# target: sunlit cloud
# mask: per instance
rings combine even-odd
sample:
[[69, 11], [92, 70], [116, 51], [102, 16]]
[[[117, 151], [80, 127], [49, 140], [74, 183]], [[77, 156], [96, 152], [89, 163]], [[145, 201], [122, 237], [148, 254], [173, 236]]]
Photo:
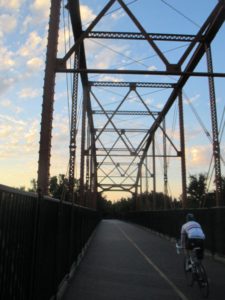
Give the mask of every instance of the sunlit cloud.
[[40, 91], [37, 89], [27, 88], [25, 88], [21, 90], [18, 94], [19, 98], [35, 98], [35, 97], [40, 95]]
[[124, 11], [121, 9], [119, 10], [118, 10], [114, 12], [111, 14], [111, 18], [115, 21], [117, 21], [117, 20], [122, 18], [126, 15]]
[[19, 9], [24, 1], [25, 0], [0, 0], [0, 7], [5, 9], [12, 10]]
[[103, 75], [102, 77], [101, 75], [100, 81], [104, 81], [115, 82], [119, 82], [122, 80], [117, 77], [107, 75]]
[[3, 138], [8, 137], [11, 131], [11, 127], [10, 125], [6, 125], [0, 124], [0, 137]]
[[199, 93], [198, 95], [197, 93], [195, 96], [188, 98], [190, 97], [187, 98], [186, 96], [184, 102], [186, 104], [190, 104], [191, 102], [191, 104], [197, 101], [200, 97]]
[[27, 40], [23, 46], [19, 49], [18, 54], [19, 54], [24, 57], [28, 57], [36, 55], [41, 53], [41, 54], [43, 53], [43, 49], [45, 49], [46, 43], [45, 39], [39, 35], [36, 31], [32, 31], [29, 35]]
[[209, 146], [197, 145], [196, 146], [190, 147], [186, 149], [186, 154], [188, 162], [191, 168], [192, 167], [196, 166], [200, 167], [204, 167], [208, 165], [209, 165], [210, 160], [212, 151]]
[[85, 25], [89, 25], [86, 23], [90, 23], [96, 16], [93, 12], [91, 8], [90, 8], [86, 5], [81, 5], [80, 7], [81, 17], [82, 23]]
[[66, 28], [62, 28], [59, 30], [58, 47], [58, 57], [60, 57], [64, 55], [66, 51], [70, 48], [72, 43], [73, 43], [73, 35], [72, 31], [69, 30], [68, 27], [64, 27]]
[[[26, 122], [9, 116], [4, 116], [0, 115], [0, 136], [2, 139], [2, 143], [0, 147], [1, 159], [5, 158], [9, 158], [18, 157], [24, 153], [28, 153], [32, 154], [36, 153], [38, 144], [39, 126], [39, 122], [36, 120], [31, 120], [33, 121], [27, 120]], [[5, 148], [5, 154], [3, 152]]]
[[17, 79], [14, 77], [6, 78], [2, 76], [0, 76], [0, 94], [2, 94], [8, 89], [15, 83]]
[[41, 23], [42, 22], [46, 20], [49, 17], [50, 1], [42, 0], [35, 0], [31, 6], [30, 5], [31, 11], [37, 16], [35, 17], [40, 18]]
[[157, 69], [157, 67], [153, 65], [151, 66], [149, 66], [148, 69], [150, 71], [156, 71]]
[[12, 32], [16, 27], [17, 23], [17, 18], [16, 20], [15, 16], [7, 14], [3, 14], [1, 15], [0, 16], [0, 27], [2, 32], [7, 34], [8, 33]]
[[4, 121], [7, 125], [7, 123], [11, 124], [24, 126], [26, 123], [26, 122], [20, 119], [15, 119], [17, 118], [10, 116], [12, 115], [4, 115], [0, 114], [0, 121]]
[[4, 100], [0, 100], [0, 105], [3, 107], [9, 107], [13, 104], [12, 103], [11, 101], [7, 99], [2, 99]]
[[1, 59], [0, 70], [7, 70], [15, 65], [15, 60], [13, 58], [13, 53], [8, 49], [5, 47], [0, 47], [0, 55]]
[[30, 15], [26, 17], [23, 22], [22, 25], [21, 33], [23, 33], [27, 31], [28, 31], [30, 25], [32, 24], [33, 20], [32, 15], [31, 17]]
[[43, 59], [42, 59], [38, 57], [34, 57], [27, 61], [27, 64], [28, 70], [33, 71], [38, 71], [42, 69], [43, 69], [44, 65], [44, 63]]

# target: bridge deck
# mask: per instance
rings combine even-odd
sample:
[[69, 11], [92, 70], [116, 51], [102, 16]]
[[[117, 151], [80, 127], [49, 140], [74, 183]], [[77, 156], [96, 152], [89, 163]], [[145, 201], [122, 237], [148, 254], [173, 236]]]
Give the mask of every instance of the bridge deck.
[[[63, 300], [125, 300], [157, 300], [161, 299], [172, 300], [178, 299], [189, 300], [201, 299], [200, 293], [197, 286], [191, 287], [187, 286], [183, 269], [183, 255], [176, 255], [175, 245], [171, 242], [140, 227], [116, 220], [104, 220], [98, 227], [95, 235], [88, 250], [75, 275], [72, 279], [64, 296]], [[206, 257], [204, 263], [209, 277], [210, 285], [210, 294], [209, 298], [214, 300], [223, 299], [225, 292], [225, 286], [224, 282], [225, 274], [225, 265]]]

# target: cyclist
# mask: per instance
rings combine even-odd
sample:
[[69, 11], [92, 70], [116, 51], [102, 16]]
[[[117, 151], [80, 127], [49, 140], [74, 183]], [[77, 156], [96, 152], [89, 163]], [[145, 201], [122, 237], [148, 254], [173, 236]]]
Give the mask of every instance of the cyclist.
[[181, 231], [181, 247], [186, 249], [188, 256], [189, 254], [189, 250], [191, 250], [196, 247], [199, 247], [197, 254], [198, 259], [203, 259], [204, 253], [204, 243], [205, 235], [199, 223], [195, 221], [195, 217], [192, 213], [188, 213], [186, 216], [186, 223], [182, 226]]

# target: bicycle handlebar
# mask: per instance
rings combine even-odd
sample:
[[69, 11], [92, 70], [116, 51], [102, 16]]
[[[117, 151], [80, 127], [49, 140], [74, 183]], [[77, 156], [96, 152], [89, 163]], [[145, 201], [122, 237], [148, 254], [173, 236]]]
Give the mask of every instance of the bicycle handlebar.
[[178, 243], [176, 243], [176, 248], [177, 254], [180, 254], [181, 251], [180, 250], [184, 248]]

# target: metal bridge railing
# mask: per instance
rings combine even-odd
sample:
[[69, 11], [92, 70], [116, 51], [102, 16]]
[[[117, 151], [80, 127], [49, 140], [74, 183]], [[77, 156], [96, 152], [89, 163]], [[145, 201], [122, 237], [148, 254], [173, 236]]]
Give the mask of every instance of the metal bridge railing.
[[100, 219], [100, 215], [96, 211], [47, 197], [39, 197], [35, 194], [23, 192], [0, 185], [0, 299], [32, 300], [49, 299], [56, 294], [61, 281], [69, 273], [71, 265], [76, 261], [87, 241]]
[[216, 208], [198, 209], [185, 209], [170, 210], [148, 211], [130, 212], [122, 217], [127, 220], [149, 228], [150, 229], [172, 238], [179, 238], [180, 236], [181, 227], [185, 221], [185, 217], [188, 212], [192, 212], [195, 216], [197, 221], [201, 224], [206, 235], [205, 248], [210, 251], [213, 255], [217, 254], [224, 257], [225, 255], [225, 234], [224, 236], [225, 228], [225, 207], [219, 207], [221, 208], [214, 207]]

